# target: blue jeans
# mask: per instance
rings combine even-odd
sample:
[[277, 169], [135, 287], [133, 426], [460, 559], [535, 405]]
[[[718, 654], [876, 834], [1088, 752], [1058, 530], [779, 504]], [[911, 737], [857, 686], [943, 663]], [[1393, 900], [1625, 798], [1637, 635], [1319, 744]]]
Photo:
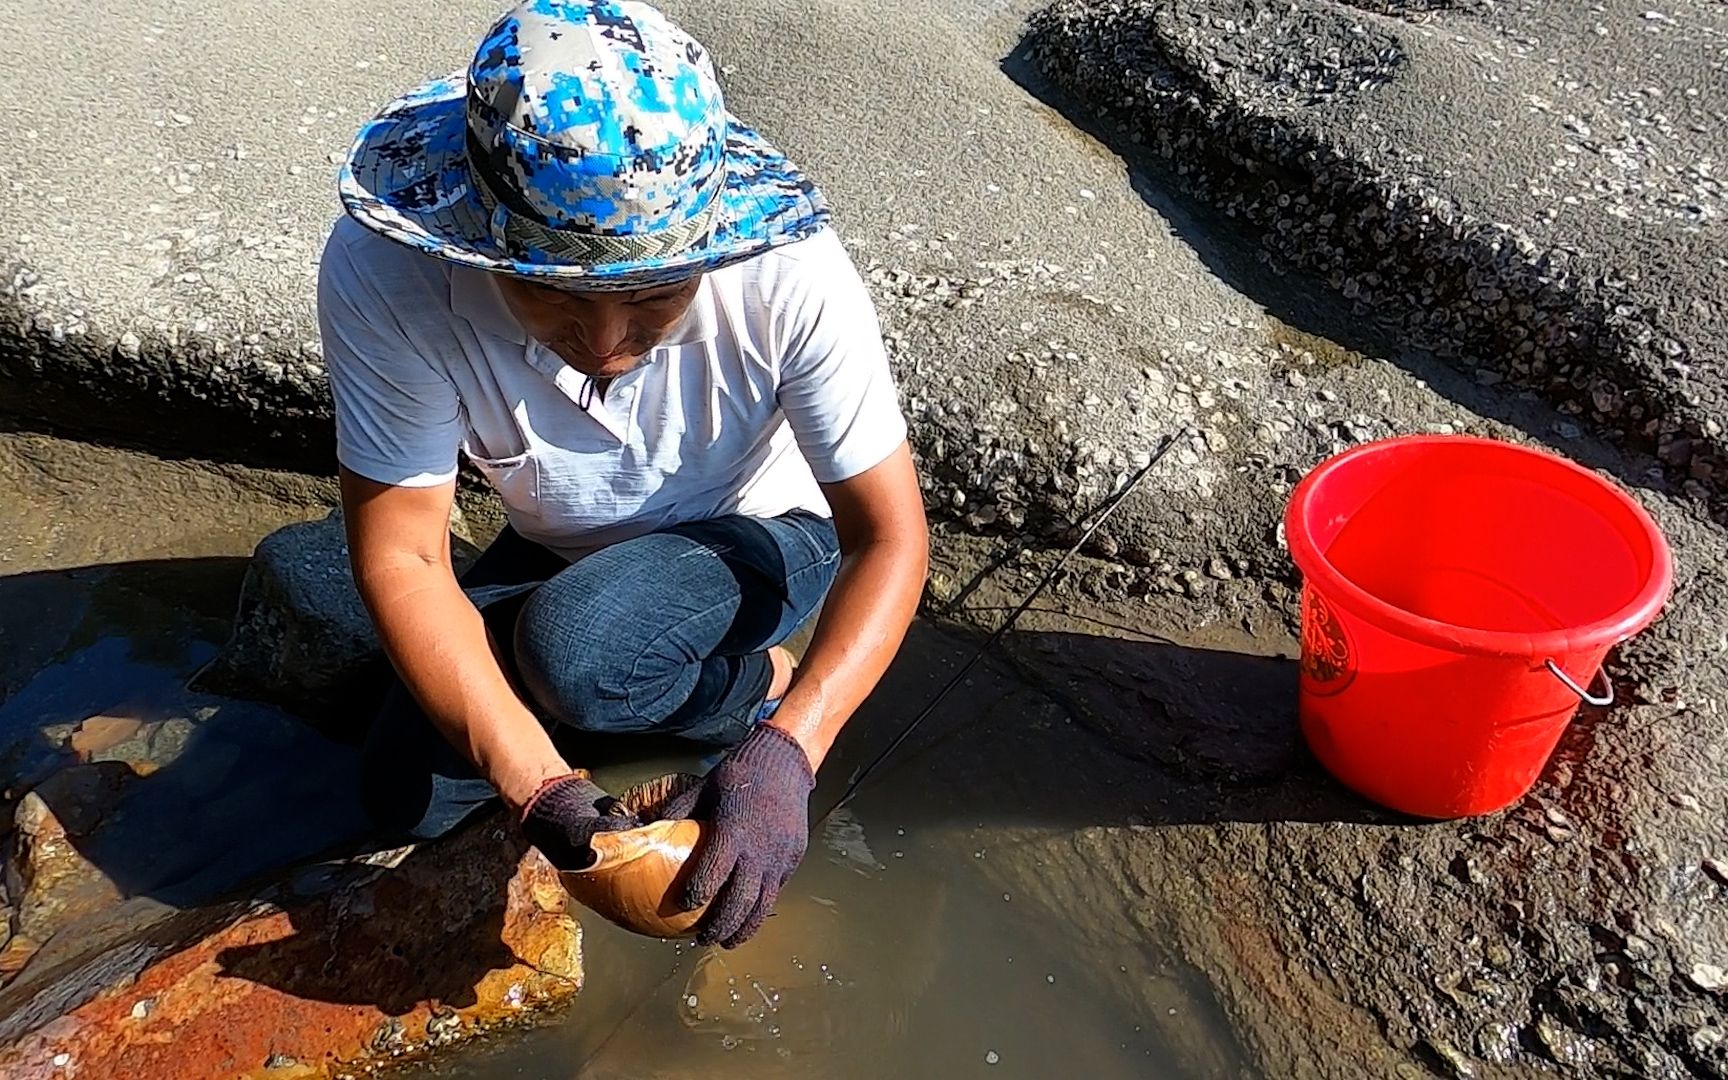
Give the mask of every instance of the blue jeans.
[[[753, 727], [773, 676], [766, 650], [796, 631], [818, 609], [837, 572], [840, 552], [832, 522], [812, 513], [796, 511], [771, 519], [730, 516], [682, 525], [603, 548], [572, 563], [506, 528], [461, 579], [465, 588], [539, 583], [528, 591], [484, 606], [482, 614], [502, 652], [506, 673], [569, 757], [585, 733], [671, 735], [708, 747], [734, 746]], [[363, 797], [375, 824], [389, 833], [421, 839], [442, 835], [497, 796], [492, 786], [441, 735], [397, 680], [368, 734], [362, 762]]]

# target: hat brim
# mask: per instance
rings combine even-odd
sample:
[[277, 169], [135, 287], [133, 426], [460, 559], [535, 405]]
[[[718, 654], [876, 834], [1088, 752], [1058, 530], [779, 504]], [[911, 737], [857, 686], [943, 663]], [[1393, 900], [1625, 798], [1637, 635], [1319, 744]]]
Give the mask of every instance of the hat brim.
[[465, 75], [460, 73], [427, 83], [392, 103], [361, 129], [340, 172], [339, 192], [346, 211], [360, 223], [388, 237], [439, 258], [482, 269], [597, 289], [639, 288], [719, 268], [814, 234], [826, 223], [830, 212], [816, 187], [760, 135], [728, 114], [726, 174], [712, 229], [703, 241], [671, 255], [598, 265], [527, 261], [512, 257], [495, 242], [489, 227], [490, 217], [470, 181], [465, 150]]

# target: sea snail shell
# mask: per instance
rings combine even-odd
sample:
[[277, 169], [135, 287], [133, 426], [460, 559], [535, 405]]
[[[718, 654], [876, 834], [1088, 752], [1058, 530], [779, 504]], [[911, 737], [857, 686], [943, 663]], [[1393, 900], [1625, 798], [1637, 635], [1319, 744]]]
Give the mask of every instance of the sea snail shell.
[[701, 779], [681, 773], [664, 776], [632, 787], [618, 796], [620, 803], [649, 823], [633, 829], [595, 834], [589, 844], [597, 859], [585, 869], [560, 873], [565, 890], [581, 904], [617, 925], [637, 933], [660, 938], [677, 938], [692, 935], [707, 906], [686, 912], [681, 905], [691, 852], [706, 838], [708, 824], [688, 819], [655, 820], [661, 808]]

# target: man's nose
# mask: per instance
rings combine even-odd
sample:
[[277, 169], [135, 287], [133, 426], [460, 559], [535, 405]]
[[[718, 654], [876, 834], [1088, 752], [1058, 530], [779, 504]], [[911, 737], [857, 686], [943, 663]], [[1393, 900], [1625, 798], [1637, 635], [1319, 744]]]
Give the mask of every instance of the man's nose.
[[595, 304], [585, 313], [576, 327], [576, 334], [581, 347], [593, 357], [607, 357], [620, 350], [628, 337], [629, 321], [623, 305]]

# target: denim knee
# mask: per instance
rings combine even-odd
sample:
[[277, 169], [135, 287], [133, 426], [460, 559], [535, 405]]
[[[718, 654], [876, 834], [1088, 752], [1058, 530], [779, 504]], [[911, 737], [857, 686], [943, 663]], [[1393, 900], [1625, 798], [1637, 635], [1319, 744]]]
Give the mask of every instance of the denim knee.
[[581, 559], [538, 587], [523, 605], [513, 627], [512, 653], [523, 690], [546, 719], [583, 731], [617, 733], [704, 731], [716, 723], [745, 722], [762, 701], [772, 675], [764, 650], [782, 639], [819, 601], [833, 575], [839, 552], [831, 524], [790, 515], [785, 519], [718, 518], [624, 541]]
[[627, 692], [634, 665], [628, 651], [615, 635], [586, 633], [584, 613], [567, 602], [553, 602], [537, 592], [524, 606], [515, 624], [513, 650], [517, 671], [531, 702], [545, 718], [581, 731], [606, 732], [629, 730], [633, 727]]

